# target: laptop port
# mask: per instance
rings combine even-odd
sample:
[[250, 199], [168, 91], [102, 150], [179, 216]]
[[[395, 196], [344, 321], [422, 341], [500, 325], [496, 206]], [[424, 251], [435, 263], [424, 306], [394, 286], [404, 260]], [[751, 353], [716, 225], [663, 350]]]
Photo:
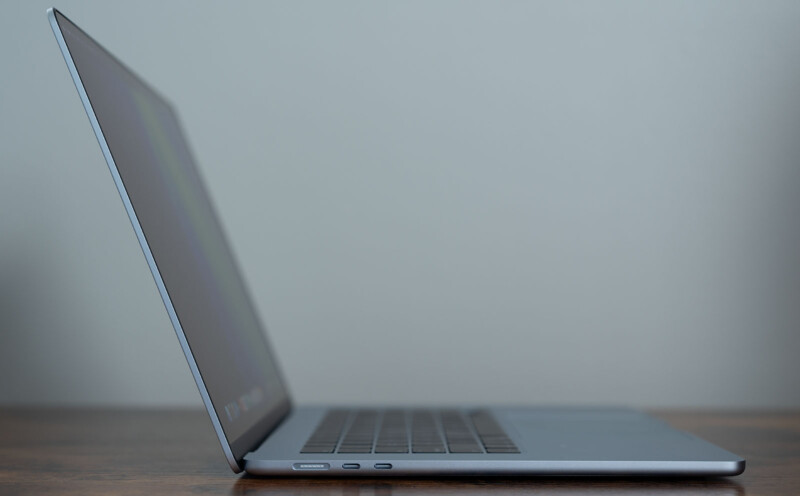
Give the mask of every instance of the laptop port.
[[327, 463], [293, 463], [293, 470], [329, 470], [329, 464]]

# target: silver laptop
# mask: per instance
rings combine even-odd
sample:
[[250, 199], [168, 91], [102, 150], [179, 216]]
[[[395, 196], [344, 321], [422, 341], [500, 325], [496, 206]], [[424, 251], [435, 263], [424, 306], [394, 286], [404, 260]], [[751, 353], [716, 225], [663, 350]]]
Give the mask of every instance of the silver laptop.
[[170, 103], [56, 9], [48, 9], [47, 16], [145, 256], [230, 467], [235, 471], [261, 475], [329, 476], [544, 475], [737, 475], [744, 470], [746, 460], [692, 435], [672, 429], [663, 422], [634, 410], [610, 408], [529, 408], [474, 405], [442, 409], [420, 406], [405, 408], [293, 406], [248, 293]]

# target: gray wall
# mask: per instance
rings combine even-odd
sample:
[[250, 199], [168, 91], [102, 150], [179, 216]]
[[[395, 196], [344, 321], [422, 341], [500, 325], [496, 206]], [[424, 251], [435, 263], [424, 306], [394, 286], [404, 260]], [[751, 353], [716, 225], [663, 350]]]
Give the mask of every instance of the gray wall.
[[[297, 401], [623, 403], [643, 406], [800, 407], [800, 28], [800, 2], [295, 2], [197, 6], [196, 2], [63, 2], [60, 8], [176, 103]], [[199, 397], [45, 17], [47, 2], [5, 2], [0, 19], [0, 151], [0, 403], [20, 404], [199, 405]]]

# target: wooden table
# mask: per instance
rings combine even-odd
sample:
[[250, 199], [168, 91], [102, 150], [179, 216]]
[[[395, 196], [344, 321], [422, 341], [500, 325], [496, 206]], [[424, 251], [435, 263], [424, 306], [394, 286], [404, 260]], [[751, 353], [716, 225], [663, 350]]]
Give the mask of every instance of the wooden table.
[[800, 495], [800, 412], [721, 413], [717, 412], [652, 412], [676, 427], [690, 431], [746, 458], [748, 467], [743, 475], [731, 478], [659, 479], [588, 478], [329, 479], [258, 478], [234, 475], [227, 466], [205, 413], [200, 411], [135, 411], [42, 409], [0, 409], [0, 495], [27, 494], [130, 494], [154, 496], [160, 494], [302, 495], [479, 494], [487, 493], [500, 494], [576, 495], [583, 494], [747, 495]]

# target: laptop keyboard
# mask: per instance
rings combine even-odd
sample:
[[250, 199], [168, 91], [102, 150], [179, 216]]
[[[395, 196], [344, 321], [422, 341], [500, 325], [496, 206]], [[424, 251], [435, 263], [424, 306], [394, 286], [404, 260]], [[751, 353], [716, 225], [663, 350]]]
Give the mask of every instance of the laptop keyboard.
[[484, 410], [473, 411], [466, 414], [456, 410], [351, 410], [335, 409], [328, 412], [302, 448], [301, 453], [381, 454], [400, 453], [519, 453], [520, 451], [489, 412]]

